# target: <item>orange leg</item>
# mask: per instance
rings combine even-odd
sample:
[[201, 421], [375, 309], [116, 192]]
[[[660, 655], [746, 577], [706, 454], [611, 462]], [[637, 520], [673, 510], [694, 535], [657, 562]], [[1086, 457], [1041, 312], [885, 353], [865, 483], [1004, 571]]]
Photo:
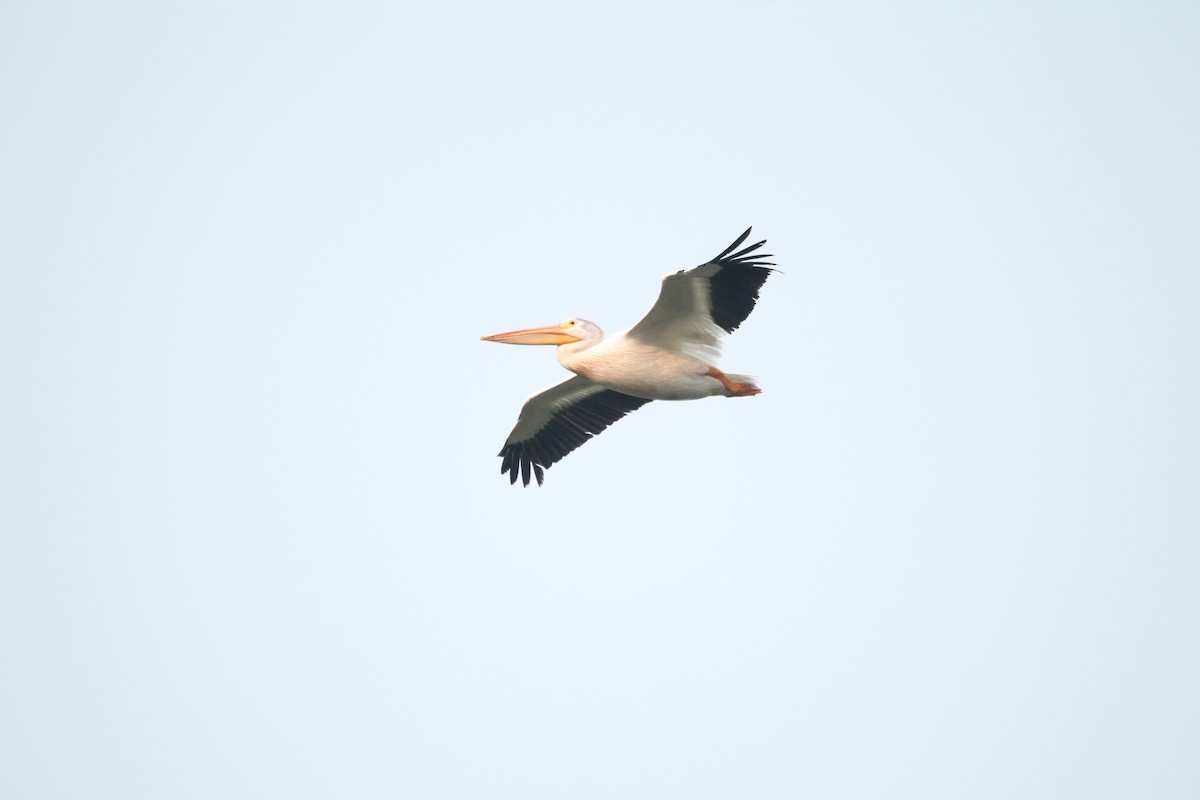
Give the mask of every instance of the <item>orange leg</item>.
[[725, 388], [730, 392], [732, 396], [753, 396], [761, 393], [761, 389], [752, 383], [741, 383], [730, 380], [728, 376], [716, 367], [710, 366], [707, 371], [708, 375], [715, 378], [720, 381]]

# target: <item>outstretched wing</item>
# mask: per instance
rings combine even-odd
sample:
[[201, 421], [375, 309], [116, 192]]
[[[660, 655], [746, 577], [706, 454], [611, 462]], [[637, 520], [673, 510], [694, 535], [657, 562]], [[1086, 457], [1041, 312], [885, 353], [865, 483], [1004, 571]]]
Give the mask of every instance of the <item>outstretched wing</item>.
[[648, 403], [649, 399], [635, 397], [605, 387], [581, 376], [575, 376], [529, 397], [523, 405], [518, 421], [499, 454], [502, 459], [501, 472], [509, 474], [510, 482], [515, 484], [519, 474], [524, 486], [529, 486], [532, 474], [540, 487], [545, 479], [543, 471], [627, 414]]
[[705, 264], [664, 276], [658, 300], [644, 318], [625, 334], [656, 345], [679, 349], [704, 360], [714, 360], [719, 356], [721, 337], [736, 330], [752, 311], [759, 296], [759, 290], [773, 270], [774, 263], [761, 260], [772, 256], [755, 252], [765, 244], [764, 240], [734, 252], [748, 237], [752, 229], [748, 229], [719, 255]]

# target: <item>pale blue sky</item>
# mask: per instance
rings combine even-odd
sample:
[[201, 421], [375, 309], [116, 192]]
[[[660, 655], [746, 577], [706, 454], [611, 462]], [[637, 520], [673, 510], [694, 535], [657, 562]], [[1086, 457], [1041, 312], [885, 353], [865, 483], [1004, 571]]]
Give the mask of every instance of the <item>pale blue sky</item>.
[[[1200, 321], [1200, 12], [1193, 3], [659, 4], [69, 4], [48, 2], [0, 10], [1, 395], [0, 508], [0, 796], [16, 798], [464, 797], [1189, 798], [1200, 796]], [[510, 488], [495, 457], [526, 395], [565, 376], [548, 350], [481, 344], [479, 335], [581, 315], [614, 332], [636, 321], [655, 299], [659, 276], [716, 254], [749, 224], [781, 267], [721, 364], [759, 377], [762, 397], [648, 405], [554, 467], [541, 490]]]

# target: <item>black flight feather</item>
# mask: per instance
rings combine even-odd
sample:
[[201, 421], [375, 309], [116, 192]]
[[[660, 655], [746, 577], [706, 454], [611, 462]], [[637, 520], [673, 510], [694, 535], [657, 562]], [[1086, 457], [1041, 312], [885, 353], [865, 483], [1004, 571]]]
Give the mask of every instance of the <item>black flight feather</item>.
[[751, 254], [765, 244], [764, 240], [733, 253], [748, 237], [753, 228], [748, 228], [744, 233], [711, 262], [719, 265], [723, 268], [710, 278], [711, 290], [712, 317], [714, 322], [728, 333], [733, 333], [750, 314], [759, 296], [759, 291], [773, 270], [774, 263], [762, 260], [773, 256], [769, 254]]
[[605, 389], [561, 409], [537, 432], [524, 440], [506, 443], [498, 455], [502, 457], [501, 473], [509, 475], [510, 482], [515, 484], [519, 475], [524, 486], [528, 486], [533, 476], [541, 486], [544, 478], [543, 471], [627, 414], [649, 403], [649, 399], [631, 396], [615, 390]]

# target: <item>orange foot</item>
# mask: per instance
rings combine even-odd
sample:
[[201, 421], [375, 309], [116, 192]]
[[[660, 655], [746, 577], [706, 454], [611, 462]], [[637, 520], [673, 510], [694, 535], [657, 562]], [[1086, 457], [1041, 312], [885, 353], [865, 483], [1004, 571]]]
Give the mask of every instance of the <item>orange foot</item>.
[[715, 367], [710, 366], [707, 371], [708, 375], [713, 377], [720, 381], [727, 391], [733, 396], [741, 397], [757, 395], [761, 393], [761, 389], [752, 383], [746, 382], [737, 382], [733, 381], [724, 373]]

